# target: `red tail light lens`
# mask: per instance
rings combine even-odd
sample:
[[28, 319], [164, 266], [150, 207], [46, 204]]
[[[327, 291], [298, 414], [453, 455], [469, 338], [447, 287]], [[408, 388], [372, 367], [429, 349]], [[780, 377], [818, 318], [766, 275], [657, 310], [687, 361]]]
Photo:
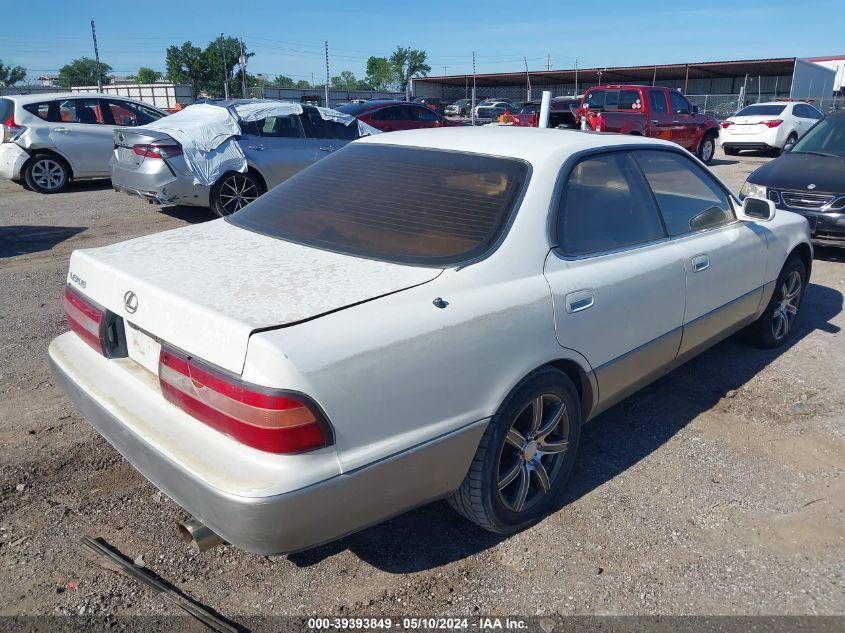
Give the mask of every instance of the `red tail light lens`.
[[14, 114], [11, 114], [3, 123], [3, 135], [2, 142], [11, 142], [24, 128], [16, 123], [14, 119]]
[[765, 121], [760, 122], [769, 128], [774, 128], [779, 126], [784, 122], [781, 120], [769, 120]]
[[726, 129], [735, 123], [731, 121], [725, 121], [721, 123], [721, 127], [724, 129]]
[[163, 345], [160, 352], [159, 373], [160, 385], [164, 396], [168, 401], [209, 426], [247, 445], [262, 451], [278, 454], [302, 453], [332, 444], [332, 433], [327, 421], [316, 405], [303, 395], [264, 388], [244, 382], [225, 371]]
[[99, 353], [105, 356], [106, 354], [104, 333], [106, 318], [105, 310], [74, 291], [70, 286], [66, 286], [64, 296], [64, 305], [69, 327], [74, 332], [84, 341]]
[[166, 145], [144, 144], [140, 144], [132, 147], [133, 151], [136, 155], [142, 156], [146, 158], [160, 159], [165, 158], [170, 158], [182, 154], [182, 147], [179, 145]]

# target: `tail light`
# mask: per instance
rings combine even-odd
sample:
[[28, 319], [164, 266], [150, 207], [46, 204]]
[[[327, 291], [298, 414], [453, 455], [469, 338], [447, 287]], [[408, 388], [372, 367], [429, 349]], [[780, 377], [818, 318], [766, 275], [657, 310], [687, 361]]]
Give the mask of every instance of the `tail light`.
[[765, 125], [769, 128], [775, 128], [781, 125], [784, 121], [777, 119], [776, 120], [772, 120], [762, 121], [761, 124]]
[[149, 144], [140, 144], [132, 147], [134, 154], [147, 158], [160, 159], [174, 157], [183, 153], [181, 145], [171, 144], [167, 145]]
[[109, 358], [126, 357], [126, 346], [122, 319], [74, 290], [70, 286], [66, 286], [64, 296], [64, 307], [69, 327], [74, 332], [85, 342], [100, 354]]
[[330, 424], [315, 403], [302, 394], [269, 389], [246, 383], [236, 376], [162, 344], [159, 363], [159, 379], [164, 398], [198, 420], [244, 444], [262, 451], [278, 454], [301, 453], [333, 444]]
[[14, 121], [14, 114], [11, 114], [3, 123], [3, 135], [2, 142], [10, 142], [16, 139], [25, 129], [25, 127], [21, 126]]
[[721, 123], [721, 127], [724, 129], [726, 129], [735, 123], [731, 121], [725, 121]]

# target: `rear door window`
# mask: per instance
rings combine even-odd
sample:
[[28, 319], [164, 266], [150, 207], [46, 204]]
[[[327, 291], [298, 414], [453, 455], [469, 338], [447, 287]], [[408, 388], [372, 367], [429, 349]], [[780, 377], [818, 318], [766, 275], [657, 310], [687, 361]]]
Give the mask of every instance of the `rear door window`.
[[649, 101], [652, 113], [667, 113], [667, 107], [665, 94], [663, 91], [655, 90], [649, 90]]
[[727, 195], [717, 183], [694, 162], [676, 152], [655, 150], [637, 150], [634, 154], [653, 192], [670, 236], [676, 236], [711, 228], [734, 221], [735, 217]]
[[589, 157], [576, 164], [569, 175], [561, 196], [558, 213], [557, 238], [560, 250], [567, 256], [581, 256], [602, 253], [655, 241], [666, 237], [658, 209], [641, 172], [628, 153], [618, 152]]
[[99, 99], [94, 98], [92, 99], [74, 99], [64, 100], [59, 102], [59, 110], [61, 122], [72, 123], [91, 124], [95, 125], [104, 123], [102, 112]]
[[438, 267], [458, 264], [482, 255], [494, 248], [512, 213], [530, 172], [523, 161], [464, 153], [374, 144], [353, 144], [317, 162], [279, 185], [226, 220], [240, 227], [273, 237], [323, 249], [388, 261]]
[[434, 112], [429, 109], [425, 107], [412, 107], [410, 109], [414, 120], [422, 121], [427, 122], [434, 122], [439, 120], [439, 118]]

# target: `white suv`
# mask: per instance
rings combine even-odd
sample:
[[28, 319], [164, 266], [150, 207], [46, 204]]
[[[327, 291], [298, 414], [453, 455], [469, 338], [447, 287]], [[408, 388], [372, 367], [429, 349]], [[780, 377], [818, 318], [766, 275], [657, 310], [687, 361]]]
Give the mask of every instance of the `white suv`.
[[747, 106], [722, 123], [718, 142], [727, 155], [736, 155], [741, 150], [787, 150], [824, 115], [807, 103], [799, 102], [767, 102]]
[[112, 95], [89, 93], [50, 93], [43, 94], [0, 97], [0, 122], [2, 126], [2, 141], [0, 145], [0, 177], [17, 181], [25, 181], [27, 186], [40, 193], [54, 193], [62, 190], [71, 179], [109, 178], [109, 162], [113, 147], [113, 130], [119, 127], [144, 125], [164, 117], [166, 113], [144, 103]]

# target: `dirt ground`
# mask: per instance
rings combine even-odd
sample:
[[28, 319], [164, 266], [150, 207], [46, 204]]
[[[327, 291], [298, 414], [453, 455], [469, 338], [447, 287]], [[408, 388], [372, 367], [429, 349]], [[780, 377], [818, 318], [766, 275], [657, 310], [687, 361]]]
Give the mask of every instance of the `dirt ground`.
[[[485, 533], [453, 514], [444, 502], [432, 504], [338, 542], [290, 557], [261, 557], [225, 545], [199, 556], [178, 539], [174, 525], [187, 514], [138, 475], [77, 413], [53, 383], [46, 358], [47, 342], [66, 329], [61, 300], [69, 255], [73, 249], [97, 246], [210, 219], [210, 211], [185, 208], [158, 208], [112, 191], [107, 183], [78, 184], [60, 195], [40, 196], [5, 180], [0, 183], [0, 566], [0, 615], [176, 615], [181, 611], [150, 590], [90, 563], [78, 542], [83, 535], [99, 536], [191, 596], [237, 623], [253, 615], [516, 614], [526, 615], [651, 614], [845, 614], [845, 422], [844, 251], [819, 248], [795, 337], [787, 347], [772, 352], [753, 349], [735, 338], [725, 341], [596, 419], [585, 428], [566, 506], [536, 526], [508, 539]], [[720, 157], [712, 167], [735, 191], [764, 157]]]

